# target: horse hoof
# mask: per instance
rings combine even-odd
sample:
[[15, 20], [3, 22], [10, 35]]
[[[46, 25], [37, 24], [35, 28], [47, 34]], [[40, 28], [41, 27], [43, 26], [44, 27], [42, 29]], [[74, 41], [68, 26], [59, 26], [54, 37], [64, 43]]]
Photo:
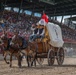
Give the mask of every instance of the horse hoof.
[[21, 66], [18, 67], [21, 68]]
[[26, 66], [29, 67], [31, 66]]
[[9, 64], [9, 62], [6, 63]]
[[10, 69], [12, 67], [10, 64]]
[[19, 69], [20, 68], [23, 66], [19, 65]]

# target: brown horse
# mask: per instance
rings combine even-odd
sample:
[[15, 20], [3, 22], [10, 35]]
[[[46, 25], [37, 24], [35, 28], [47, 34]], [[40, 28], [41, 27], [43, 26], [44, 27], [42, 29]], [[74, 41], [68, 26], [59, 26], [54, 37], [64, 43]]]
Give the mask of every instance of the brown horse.
[[33, 63], [34, 60], [35, 62], [36, 52], [35, 48], [36, 50], [36, 43], [32, 42], [34, 43], [28, 42], [28, 41], [27, 39], [27, 44], [26, 48], [22, 49], [21, 45], [22, 47], [22, 41], [21, 37], [18, 36], [18, 33], [15, 33], [15, 37], [12, 41], [14, 44], [19, 46], [20, 50], [21, 53], [26, 56], [26, 60], [28, 64], [28, 67], [32, 65]]
[[18, 61], [18, 66], [21, 67], [21, 56], [20, 51], [18, 45], [12, 45], [8, 47], [10, 48], [7, 48], [8, 44], [8, 39], [5, 35], [2, 39], [4, 44], [4, 49], [6, 50], [3, 50], [3, 54], [5, 62], [8, 64], [9, 64], [9, 61], [8, 63], [6, 59], [7, 55], [10, 55], [10, 67], [12, 67], [12, 57], [13, 55], [17, 57]]
[[[28, 64], [28, 68], [30, 66], [32, 66], [33, 62], [34, 60], [35, 62], [36, 55], [36, 47], [37, 47], [35, 42], [31, 42], [33, 43], [29, 42], [27, 43], [27, 47], [24, 49], [22, 49], [21, 45], [22, 47], [22, 41], [21, 37], [18, 36], [18, 33], [15, 33], [15, 38], [13, 38], [12, 42], [13, 44], [18, 46], [20, 50], [19, 50], [21, 54], [26, 56], [26, 60]], [[35, 63], [35, 64], [36, 64], [37, 63]]]
[[37, 47], [36, 42], [28, 42], [27, 48], [20, 51], [26, 56], [26, 58], [28, 66], [29, 67], [33, 66], [33, 62], [36, 67], [36, 59]]
[[18, 37], [18, 32], [15, 32], [15, 36], [12, 40], [12, 41], [15, 45], [19, 45], [20, 48], [22, 45], [22, 39], [19, 35]]

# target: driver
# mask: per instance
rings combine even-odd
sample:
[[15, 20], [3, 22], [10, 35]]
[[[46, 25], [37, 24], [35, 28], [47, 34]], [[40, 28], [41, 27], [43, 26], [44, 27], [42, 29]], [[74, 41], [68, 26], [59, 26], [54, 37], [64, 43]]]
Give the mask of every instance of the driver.
[[35, 40], [37, 37], [39, 32], [38, 31], [38, 27], [37, 26], [33, 24], [31, 28], [31, 29], [33, 32], [34, 33], [30, 36], [29, 41], [35, 41]]

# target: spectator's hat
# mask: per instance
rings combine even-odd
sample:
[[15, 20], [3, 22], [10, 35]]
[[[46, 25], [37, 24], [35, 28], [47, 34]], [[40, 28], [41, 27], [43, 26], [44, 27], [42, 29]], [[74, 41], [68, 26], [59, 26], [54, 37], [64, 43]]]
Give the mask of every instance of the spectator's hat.
[[0, 20], [0, 23], [4, 23], [3, 20]]
[[36, 25], [37, 28], [41, 27], [40, 26], [39, 22], [37, 22]]

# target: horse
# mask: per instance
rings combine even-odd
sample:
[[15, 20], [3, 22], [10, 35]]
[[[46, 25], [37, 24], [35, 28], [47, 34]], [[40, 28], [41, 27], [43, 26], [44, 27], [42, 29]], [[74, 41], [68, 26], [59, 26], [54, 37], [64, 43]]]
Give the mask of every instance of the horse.
[[[26, 48], [22, 48], [22, 40], [20, 36], [18, 36], [18, 33], [15, 33], [15, 38], [13, 38], [12, 42], [14, 45], [18, 45], [19, 46], [20, 51], [22, 53], [22, 56], [26, 56], [26, 61], [27, 61], [28, 67], [29, 67], [33, 65], [33, 61], [36, 67], [36, 61], [35, 60], [36, 59], [36, 50], [37, 50], [37, 45], [36, 45], [36, 42], [29, 42], [29, 40], [26, 41], [27, 42], [27, 45]], [[22, 58], [22, 57], [21, 58]], [[22, 59], [21, 60], [22, 60]]]
[[[32, 67], [33, 61], [35, 61], [36, 53], [36, 49], [35, 51], [36, 47], [36, 43], [32, 43], [27, 40], [27, 44], [26, 48], [22, 48], [21, 45], [22, 47], [22, 42], [19, 36], [15, 36], [17, 37], [12, 40], [13, 43], [18, 45], [20, 49], [20, 51], [23, 55], [21, 56], [26, 56], [26, 60], [29, 68], [31, 65]], [[21, 60], [22, 60], [22, 59], [21, 58]], [[36, 63], [35, 62], [35, 64], [36, 64]]]
[[28, 42], [28, 44], [26, 48], [20, 51], [26, 56], [26, 60], [29, 68], [30, 67], [33, 66], [33, 62], [36, 68], [36, 59], [37, 55], [36, 57], [37, 53], [37, 46], [36, 42]]
[[[3, 53], [4, 59], [7, 64], [10, 64], [10, 68], [11, 66], [12, 68], [12, 57], [13, 55], [17, 57], [18, 61], [18, 66], [21, 67], [21, 56], [20, 51], [18, 45], [13, 45], [9, 46], [9, 48], [7, 48], [8, 46], [8, 39], [5, 35], [3, 38], [1, 38], [4, 44], [4, 48]], [[10, 63], [9, 62], [8, 63], [6, 59], [7, 55], [10, 55]]]

